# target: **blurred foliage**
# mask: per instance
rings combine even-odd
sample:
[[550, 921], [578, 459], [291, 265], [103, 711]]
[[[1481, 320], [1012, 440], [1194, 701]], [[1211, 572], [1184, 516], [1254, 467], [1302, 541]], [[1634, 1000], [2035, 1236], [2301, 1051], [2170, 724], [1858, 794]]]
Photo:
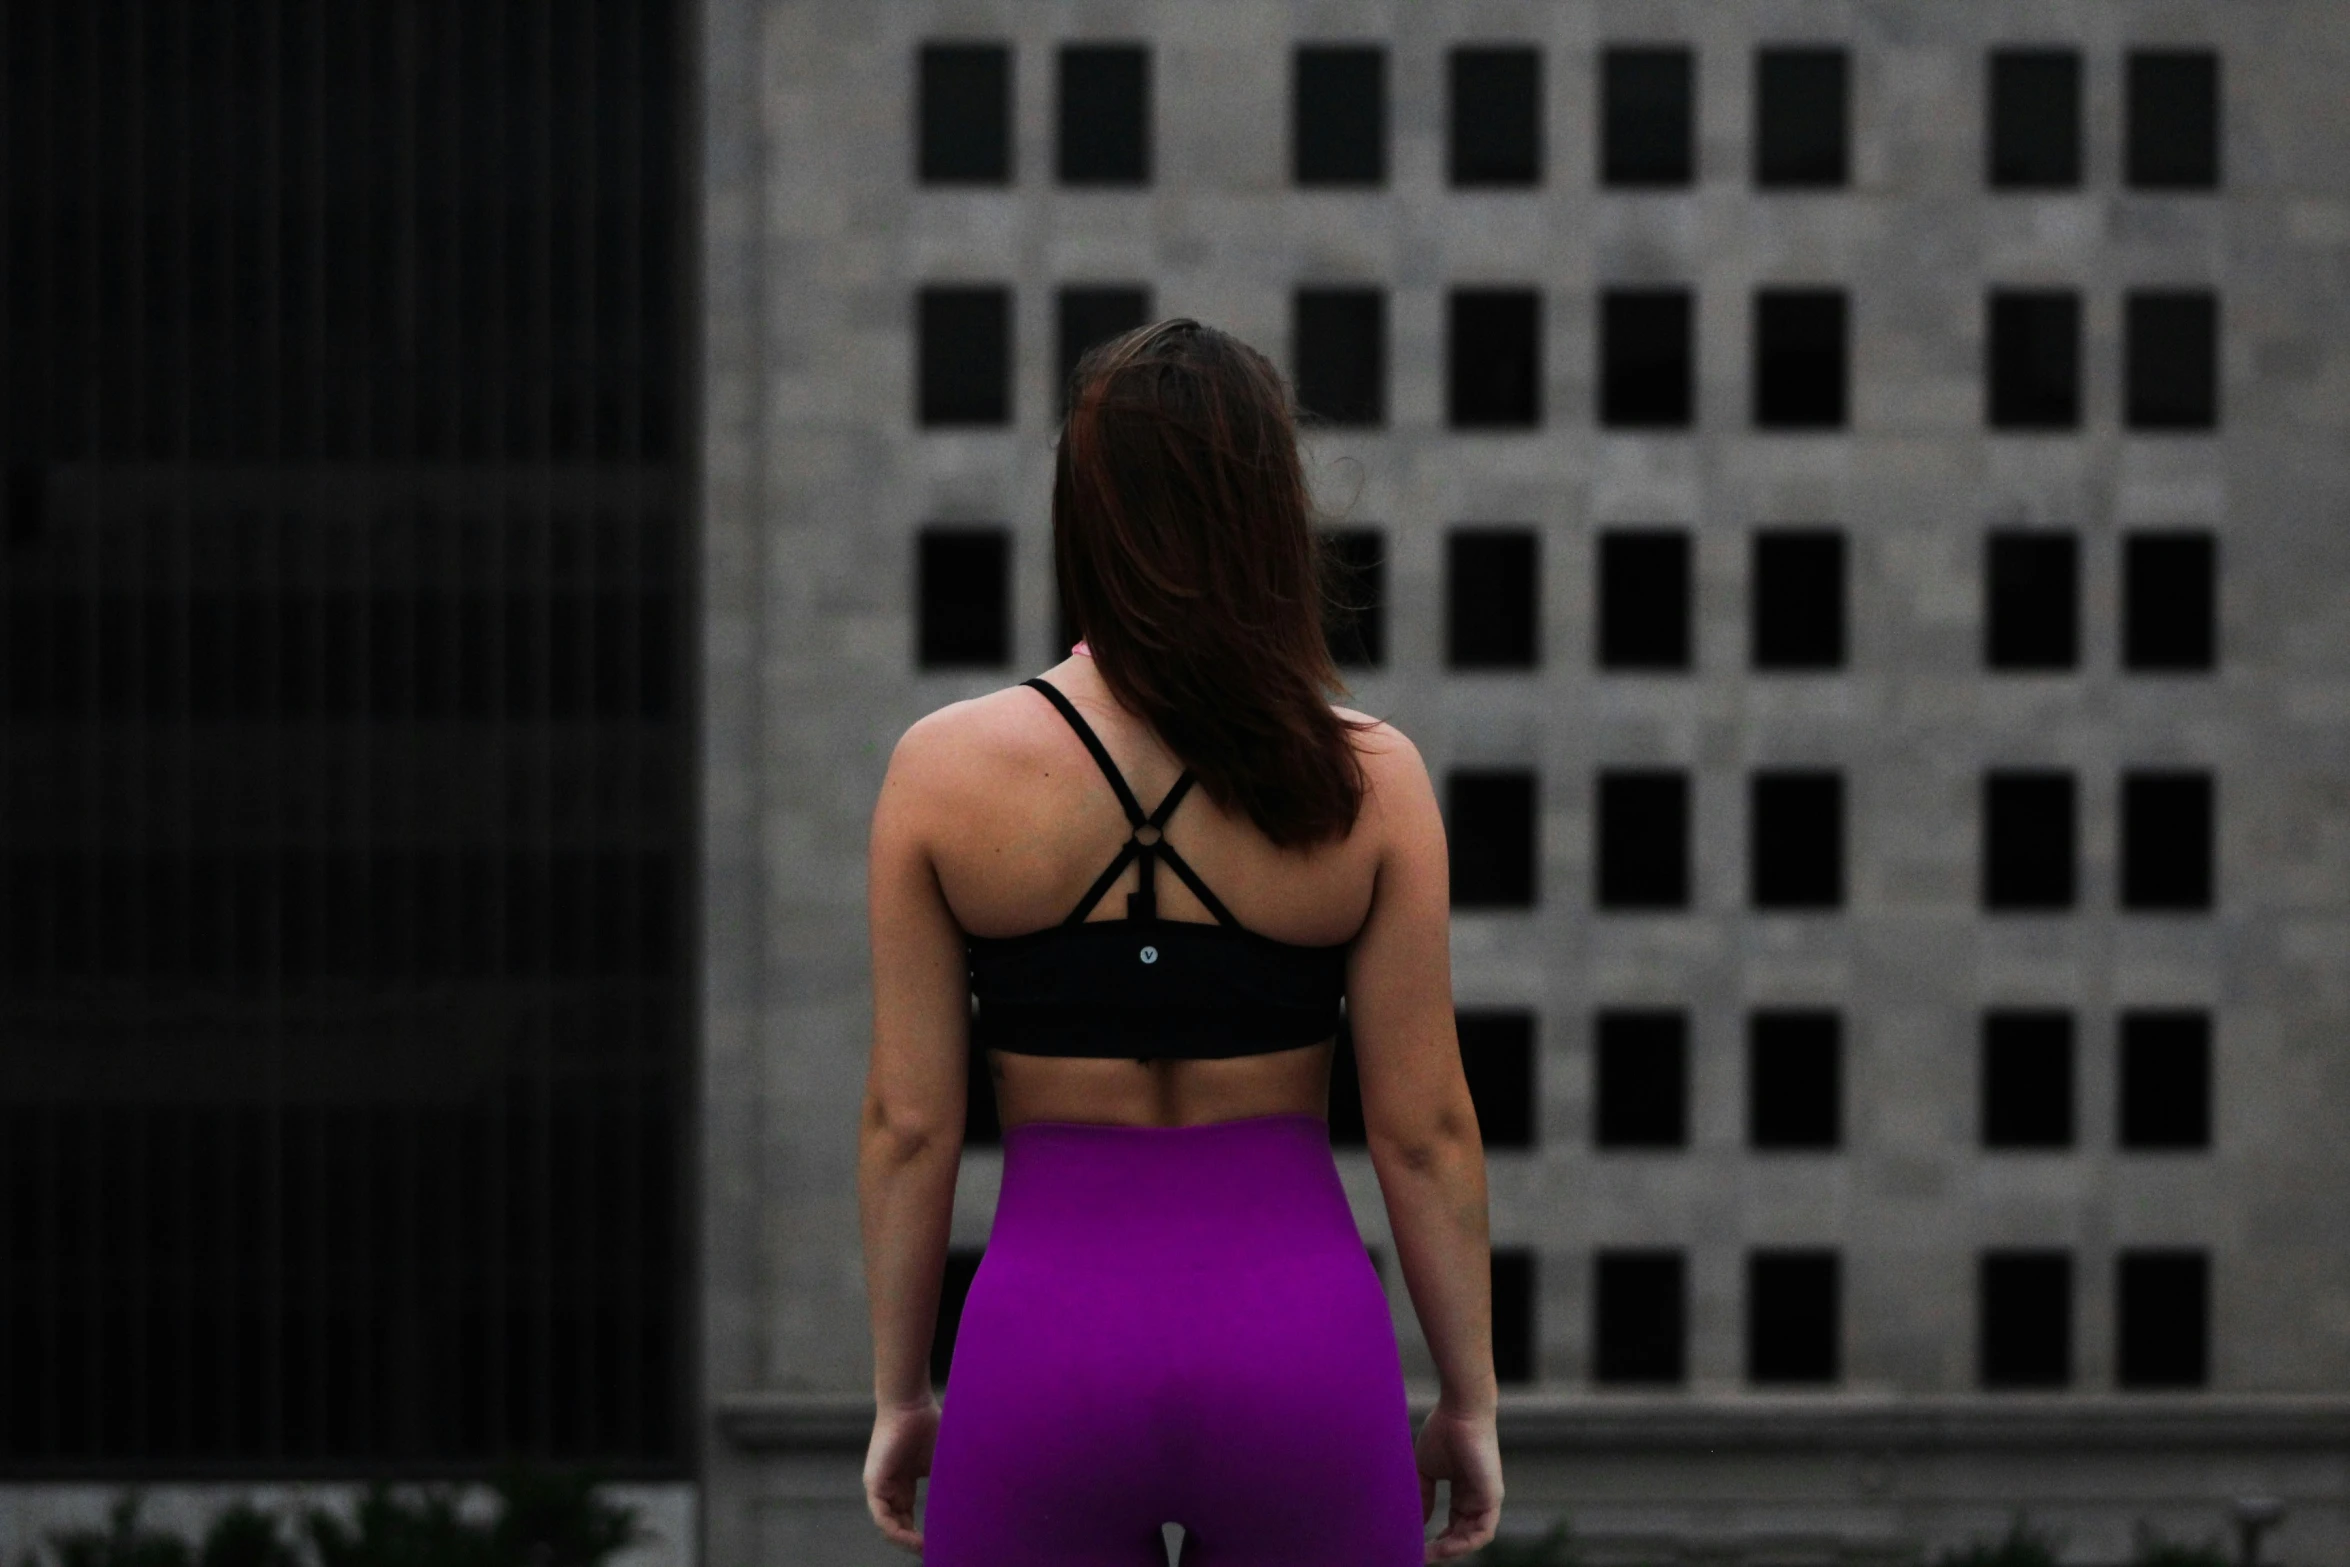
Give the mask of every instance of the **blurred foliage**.
[[2227, 1545], [2224, 1535], [2211, 1537], [2201, 1542], [2193, 1542], [2165, 1539], [2151, 1526], [2141, 1521], [2136, 1532], [2136, 1545], [2129, 1567], [2234, 1567], [2236, 1558]]
[[1518, 1536], [1497, 1535], [1485, 1546], [1461, 1560], [1470, 1567], [1578, 1567], [1579, 1556], [1571, 1536], [1570, 1522], [1563, 1518], [1540, 1535]]
[[1933, 1559], [1932, 1567], [2057, 1567], [2062, 1535], [2029, 1527], [2024, 1511], [2016, 1511], [2004, 1536], [1993, 1539], [1979, 1537], [1962, 1546], [1947, 1549]]
[[619, 1552], [646, 1537], [636, 1508], [613, 1503], [598, 1493], [596, 1477], [582, 1472], [518, 1466], [504, 1471], [491, 1483], [496, 1505], [487, 1515], [467, 1511], [458, 1487], [370, 1485], [349, 1517], [326, 1507], [304, 1507], [295, 1526], [247, 1501], [235, 1501], [214, 1516], [199, 1542], [140, 1523], [140, 1493], [127, 1491], [112, 1504], [105, 1526], [51, 1531], [46, 1559], [28, 1552], [18, 1567], [601, 1567]]

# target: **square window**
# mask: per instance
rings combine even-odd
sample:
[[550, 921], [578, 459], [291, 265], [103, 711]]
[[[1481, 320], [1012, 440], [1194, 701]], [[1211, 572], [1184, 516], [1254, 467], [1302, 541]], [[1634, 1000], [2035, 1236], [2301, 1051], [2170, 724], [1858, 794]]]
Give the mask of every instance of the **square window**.
[[1693, 419], [1693, 298], [1687, 288], [1610, 289], [1603, 293], [1600, 338], [1600, 423], [1611, 428], [1687, 428]]
[[2200, 1010], [2168, 1008], [2126, 1010], [2119, 1020], [2118, 1140], [2122, 1148], [2136, 1150], [2205, 1149], [2211, 1147], [2211, 1014]]
[[1502, 1383], [1527, 1385], [1536, 1379], [1535, 1292], [1536, 1274], [1534, 1254], [1526, 1248], [1494, 1247], [1490, 1249], [1491, 1336], [1496, 1380]]
[[1758, 670], [1814, 670], [1842, 668], [1846, 657], [1846, 547], [1842, 531], [1824, 528], [1775, 528], [1757, 530], [1752, 537], [1750, 569], [1750, 651], [1752, 666]]
[[2217, 427], [2218, 317], [2216, 295], [2207, 290], [2133, 290], [2125, 298], [2126, 420], [2129, 429], [2144, 431], [2204, 431]]
[[1750, 903], [1758, 910], [1814, 910], [1838, 908], [1843, 903], [1843, 779], [1837, 772], [1822, 770], [1773, 770], [1755, 772], [1750, 779], [1749, 832]]
[[934, 526], [923, 529], [918, 540], [918, 666], [924, 669], [999, 668], [1010, 662], [1009, 531], [1001, 526]]
[[1324, 568], [1327, 584], [1325, 631], [1333, 662], [1343, 668], [1377, 668], [1385, 663], [1385, 542], [1380, 530], [1366, 528], [1327, 529]]
[[1848, 54], [1843, 48], [1775, 46], [1757, 50], [1755, 77], [1755, 183], [1767, 189], [1808, 189], [1842, 187], [1848, 181]]
[[966, 1113], [963, 1141], [966, 1146], [979, 1147], [1001, 1146], [1002, 1128], [989, 1055], [986, 1047], [974, 1044], [967, 1051]]
[[1539, 556], [1537, 536], [1529, 528], [1463, 527], [1452, 530], [1447, 539], [1447, 662], [1454, 669], [1528, 669], [1537, 665], [1539, 650]]
[[1598, 907], [1609, 910], [1658, 910], [1687, 908], [1690, 899], [1689, 820], [1689, 781], [1686, 772], [1657, 769], [1624, 769], [1601, 772], [1598, 782], [1597, 840], [1596, 847]]
[[2208, 1381], [2209, 1341], [2209, 1268], [2207, 1255], [2198, 1249], [2126, 1249], [2117, 1256], [2116, 1287], [2117, 1385], [2126, 1389], [2203, 1387]]
[[1689, 48], [1616, 46], [1603, 50], [1601, 61], [1601, 184], [1614, 187], [1684, 187], [1692, 181], [1694, 164], [1693, 53]]
[[1982, 1146], [1991, 1149], [2071, 1148], [2075, 1140], [2074, 1020], [2069, 1012], [2051, 1009], [1993, 1009], [1982, 1014], [1980, 1034], [1980, 1135]]
[[1991, 911], [2046, 911], [2071, 909], [2075, 901], [2075, 783], [2071, 774], [2057, 770], [1989, 770], [1983, 780], [1982, 906]]
[[1536, 852], [1535, 776], [1527, 770], [1456, 770], [1448, 780], [1449, 808], [1446, 821], [1450, 858], [1451, 903], [1455, 909], [1531, 907], [1536, 903]]
[[983, 1248], [953, 1247], [946, 1255], [929, 1359], [929, 1374], [932, 1387], [942, 1390], [949, 1385], [951, 1360], [964, 1304], [982, 1260]]
[[1010, 290], [1000, 286], [933, 286], [920, 289], [918, 297], [918, 420], [923, 426], [1004, 425], [1011, 421], [1011, 347]]
[[1542, 176], [1542, 136], [1541, 57], [1537, 49], [1514, 46], [1454, 47], [1449, 56], [1450, 180], [1458, 187], [1527, 186], [1538, 184]]
[[1629, 1248], [1599, 1250], [1594, 1256], [1594, 1322], [1593, 1381], [1603, 1384], [1679, 1384], [1686, 1378], [1686, 1262], [1680, 1251]]
[[2205, 771], [2147, 770], [2125, 772], [2122, 784], [2121, 905], [2130, 910], [2209, 910], [2213, 901], [2213, 777]]
[[2053, 48], [2000, 48], [1988, 56], [1990, 82], [1987, 184], [1996, 189], [2057, 189], [2078, 187], [2081, 179], [2081, 62], [2078, 50]]
[[2080, 423], [2080, 298], [2071, 290], [1993, 289], [1989, 295], [1988, 373], [1986, 385], [1986, 421], [1992, 429], [2018, 431], [2076, 429]]
[[2215, 664], [2215, 603], [2216, 543], [2213, 534], [2198, 529], [2130, 532], [2124, 539], [2122, 627], [2124, 668], [2137, 672], [2209, 671]]
[[1476, 1109], [1481, 1139], [1486, 1147], [1534, 1147], [1537, 1091], [1533, 1014], [1521, 1010], [1457, 1010], [1456, 1031], [1465, 1077]]
[[929, 184], [1007, 184], [1011, 177], [1011, 51], [1007, 45], [990, 43], [933, 43], [922, 44], [918, 57], [918, 103], [917, 156], [919, 181]]
[[1691, 667], [1691, 551], [1689, 534], [1684, 529], [1645, 528], [1603, 531], [1598, 538], [1598, 607], [1596, 660], [1601, 668], [1623, 670], [1685, 670]]
[[2128, 55], [2126, 72], [2127, 182], [2133, 187], [2170, 190], [2215, 189], [2219, 182], [2219, 67], [2216, 55], [2209, 50], [2137, 50]]
[[1454, 289], [1448, 298], [1447, 369], [1449, 423], [1455, 429], [1533, 427], [1541, 420], [1541, 318], [1539, 294], [1527, 288]]
[[1764, 289], [1755, 294], [1752, 375], [1752, 416], [1755, 427], [1769, 429], [1830, 429], [1843, 427], [1847, 420], [1846, 297], [1842, 291], [1830, 289]]
[[1830, 1249], [1757, 1249], [1747, 1256], [1745, 1357], [1747, 1381], [1756, 1384], [1822, 1384], [1835, 1382], [1839, 1375], [1839, 1257]]
[[2066, 1252], [2040, 1249], [1997, 1249], [1980, 1254], [1978, 1277], [1978, 1383], [1985, 1389], [2064, 1387], [2071, 1381], [2071, 1258]]
[[1058, 179], [1065, 185], [1144, 185], [1151, 179], [1152, 147], [1151, 71], [1148, 50], [1140, 44], [1065, 44], [1059, 51]]
[[1841, 1145], [1841, 1016], [1833, 1010], [1813, 1008], [1757, 1009], [1747, 1020], [1747, 1116], [1749, 1145], [1756, 1149], [1825, 1150]]
[[1292, 150], [1294, 183], [1301, 186], [1379, 186], [1387, 180], [1386, 51], [1375, 45], [1300, 45], [1293, 55]]
[[2068, 670], [2078, 664], [2078, 538], [2072, 532], [1996, 529], [1985, 534], [1984, 656], [1987, 667], [1998, 670]]
[[1293, 297], [1293, 357], [1297, 403], [1309, 417], [1331, 425], [1377, 427], [1386, 421], [1386, 295], [1377, 288], [1330, 287], [1297, 289]]
[[1084, 353], [1150, 321], [1151, 290], [1141, 285], [1094, 285], [1063, 287], [1057, 295], [1055, 417], [1065, 419], [1074, 373]]
[[1599, 1012], [1594, 1021], [1593, 1142], [1601, 1149], [1679, 1149], [1688, 1146], [1689, 1021], [1685, 1012], [1665, 1009], [1612, 1009]]
[[1353, 1049], [1349, 1025], [1342, 1016], [1334, 1047], [1326, 1110], [1331, 1144], [1336, 1148], [1367, 1148], [1367, 1130], [1361, 1098], [1358, 1064]]

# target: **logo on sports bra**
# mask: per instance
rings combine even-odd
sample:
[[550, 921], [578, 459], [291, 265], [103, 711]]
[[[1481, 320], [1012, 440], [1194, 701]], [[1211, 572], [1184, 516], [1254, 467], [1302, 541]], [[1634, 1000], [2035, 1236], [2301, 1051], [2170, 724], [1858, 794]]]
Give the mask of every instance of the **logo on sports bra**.
[[1140, 949], [1140, 959], [1145, 965], [1157, 962], [1158, 954], [1155, 946], [1146, 945]]

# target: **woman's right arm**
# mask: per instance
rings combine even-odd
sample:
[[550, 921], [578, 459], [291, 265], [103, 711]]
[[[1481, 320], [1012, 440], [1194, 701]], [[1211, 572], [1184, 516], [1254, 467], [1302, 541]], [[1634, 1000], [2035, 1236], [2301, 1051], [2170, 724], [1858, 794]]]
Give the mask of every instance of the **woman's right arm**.
[[1449, 874], [1442, 818], [1422, 759], [1407, 739], [1383, 728], [1366, 760], [1382, 844], [1371, 911], [1349, 954], [1347, 1008], [1370, 1152], [1389, 1215], [1398, 1261], [1439, 1375], [1439, 1405], [1421, 1439], [1424, 1513], [1432, 1502], [1431, 1458], [1453, 1485], [1450, 1527], [1431, 1547], [1431, 1561], [1463, 1553], [1491, 1538], [1502, 1492], [1494, 1432], [1497, 1392], [1491, 1345], [1489, 1229], [1482, 1143], [1457, 1044], [1449, 970]]

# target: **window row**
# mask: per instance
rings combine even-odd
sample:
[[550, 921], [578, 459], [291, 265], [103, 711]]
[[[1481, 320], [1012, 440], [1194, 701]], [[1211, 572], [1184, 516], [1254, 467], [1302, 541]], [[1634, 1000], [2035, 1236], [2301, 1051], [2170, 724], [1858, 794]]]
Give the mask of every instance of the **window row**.
[[[1590, 1139], [1598, 1150], [1674, 1150], [1691, 1146], [1692, 1021], [1687, 1010], [1668, 1007], [1614, 1007], [1597, 1010], [1591, 1023]], [[1845, 1145], [1843, 1019], [1832, 1007], [1777, 1007], [1752, 1010], [1745, 1019], [1745, 1142], [1754, 1150], [1836, 1150]], [[2161, 1007], [2123, 1010], [2116, 1024], [2113, 1140], [2124, 1151], [2190, 1151], [2211, 1147], [2213, 1080], [2210, 1013], [2195, 1008]], [[2076, 1144], [2075, 1015], [2060, 1007], [2002, 1007], [1981, 1013], [1977, 1056], [1979, 1140], [1989, 1150], [2070, 1148]], [[1538, 1147], [1540, 1095], [1535, 1015], [1525, 1010], [1465, 1008], [1455, 1011], [1459, 1053], [1484, 1145], [1491, 1150]], [[1327, 1114], [1334, 1147], [1365, 1148], [1367, 1136], [1351, 1039], [1342, 1029], [1333, 1057]], [[1002, 1131], [983, 1051], [972, 1051], [969, 1071], [965, 1141], [970, 1146], [998, 1146]]]
[[[1754, 671], [1829, 671], [1848, 665], [1848, 549], [1842, 529], [1785, 525], [1752, 530], [1748, 547], [1746, 658]], [[1681, 527], [1604, 528], [1595, 535], [1593, 662], [1607, 671], [1689, 672], [1696, 663], [1692, 532]], [[1525, 525], [1462, 525], [1448, 531], [1444, 550], [1443, 645], [1446, 668], [1464, 671], [1534, 669], [1544, 662], [1541, 535]], [[927, 526], [916, 540], [915, 660], [925, 670], [1008, 667], [1012, 658], [1012, 533], [1000, 523]], [[2120, 545], [2119, 667], [2133, 673], [2209, 671], [2216, 658], [2216, 540], [2209, 531], [2165, 528], [2125, 531]], [[1983, 556], [1982, 658], [1995, 671], [2069, 670], [2080, 665], [2080, 540], [2071, 530], [1999, 528], [1986, 532]], [[1326, 628], [1333, 657], [1342, 667], [1377, 668], [1386, 665], [1388, 596], [1384, 536], [1374, 528], [1343, 528], [1329, 532], [1337, 606]], [[1054, 655], [1074, 641], [1073, 627], [1055, 625]]]
[[[1592, 900], [1602, 911], [1684, 911], [1692, 908], [1692, 772], [1667, 766], [1599, 770], [1593, 798]], [[1746, 790], [1746, 899], [1758, 911], [1824, 911], [1842, 908], [1846, 897], [1845, 775], [1830, 768], [1776, 768], [1750, 772]], [[2053, 768], [1988, 769], [1980, 781], [1980, 906], [1991, 912], [2071, 911], [2079, 903], [2078, 793], [2073, 772]], [[2153, 768], [2127, 770], [2120, 777], [2115, 904], [2127, 912], [2208, 911], [2215, 896], [2215, 778], [2206, 770]], [[1539, 902], [1538, 778], [1530, 769], [1455, 769], [1448, 775], [1444, 808], [1455, 909], [1530, 908]]]
[[[1601, 428], [1630, 431], [1688, 431], [1697, 421], [1696, 299], [1687, 286], [1604, 287], [1598, 297], [1593, 415]], [[1747, 418], [1755, 430], [1835, 430], [1850, 423], [1849, 295], [1835, 287], [1772, 286], [1751, 294]], [[1481, 286], [1453, 288], [1446, 297], [1444, 397], [1446, 425], [1461, 430], [1533, 428], [1545, 423], [1544, 300], [1537, 287]], [[2220, 318], [2217, 294], [2206, 288], [2164, 286], [2126, 290], [2122, 298], [2121, 426], [2144, 433], [2211, 431], [2219, 422]], [[1014, 423], [1013, 291], [1000, 283], [959, 283], [922, 286], [916, 308], [916, 419], [924, 428], [997, 427]], [[1999, 287], [1986, 296], [1985, 422], [1995, 432], [2076, 430], [2084, 424], [2082, 294], [2071, 289]], [[1301, 286], [1291, 297], [1291, 372], [1297, 404], [1309, 427], [1384, 428], [1390, 419], [1388, 295], [1381, 287]], [[1063, 286], [1056, 296], [1053, 416], [1063, 415], [1071, 372], [1086, 349], [1152, 319], [1153, 291], [1140, 283]]]
[[[2074, 1255], [2060, 1247], [1987, 1248], [1976, 1252], [1973, 1287], [1975, 1381], [1984, 1390], [2066, 1388], [2074, 1383]], [[1689, 1381], [1691, 1321], [1688, 1253], [1678, 1247], [1601, 1247], [1590, 1254], [1587, 1375], [1597, 1385], [1674, 1387]], [[1743, 1378], [1757, 1386], [1833, 1385], [1843, 1379], [1845, 1306], [1842, 1255], [1832, 1247], [1753, 1247], [1744, 1254], [1741, 1324]], [[2113, 1385], [2124, 1390], [2201, 1388], [2210, 1384], [2211, 1274], [2209, 1253], [2197, 1247], [2125, 1247], [2113, 1254]], [[1544, 1380], [1540, 1349], [1538, 1255], [1530, 1248], [1496, 1245], [1491, 1252], [1491, 1323], [1497, 1380], [1520, 1385]], [[948, 1386], [954, 1341], [982, 1248], [952, 1248], [947, 1256], [930, 1362], [933, 1385]], [[1385, 1258], [1367, 1247], [1384, 1283]]]
[[[1299, 44], [1290, 53], [1289, 177], [1300, 188], [1382, 188], [1389, 182], [1392, 142], [1388, 50], [1376, 44]], [[1851, 52], [1844, 46], [1790, 43], [1760, 46], [1752, 58], [1751, 178], [1759, 190], [1819, 190], [1845, 187], [1851, 179]], [[1618, 45], [1598, 52], [1595, 84], [1597, 181], [1609, 188], [1683, 188], [1697, 178], [1697, 51], [1682, 45]], [[1544, 55], [1524, 43], [1451, 47], [1445, 63], [1446, 178], [1457, 188], [1536, 188], [1546, 180]], [[1055, 61], [1055, 175], [1067, 187], [1141, 187], [1154, 179], [1153, 61], [1149, 46], [1132, 41], [1061, 44]], [[2078, 189], [2083, 179], [2082, 54], [2066, 47], [2001, 47], [1984, 60], [1984, 179], [1994, 189]], [[917, 56], [916, 178], [930, 185], [1007, 185], [1014, 177], [1012, 49], [1001, 42], [941, 41], [923, 44]], [[2128, 50], [2122, 81], [2124, 178], [2131, 187], [2153, 190], [2214, 190], [2221, 176], [2219, 59], [2210, 49]]]

